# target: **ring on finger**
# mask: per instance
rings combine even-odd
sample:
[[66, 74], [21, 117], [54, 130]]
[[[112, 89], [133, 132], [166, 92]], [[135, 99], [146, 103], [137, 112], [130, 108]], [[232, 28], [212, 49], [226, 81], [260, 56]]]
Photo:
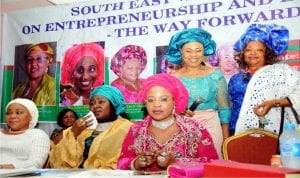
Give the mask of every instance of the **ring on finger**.
[[81, 126], [86, 125], [86, 121], [82, 119], [81, 118], [80, 123]]
[[139, 157], [139, 160], [142, 161], [146, 161], [146, 158], [144, 157]]
[[162, 162], [163, 162], [167, 159], [163, 156], [158, 156], [157, 159]]
[[167, 156], [167, 152], [164, 151], [163, 153], [162, 151], [160, 155], [164, 157], [165, 157]]

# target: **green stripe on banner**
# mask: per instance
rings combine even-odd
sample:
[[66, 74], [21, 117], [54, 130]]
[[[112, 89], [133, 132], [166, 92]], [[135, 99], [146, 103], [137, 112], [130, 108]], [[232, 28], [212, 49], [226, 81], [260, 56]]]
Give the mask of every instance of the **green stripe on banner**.
[[4, 66], [3, 75], [3, 81], [2, 86], [6, 86], [2, 88], [1, 108], [1, 123], [4, 122], [5, 114], [5, 108], [7, 104], [11, 99], [12, 91], [13, 68], [5, 67]]
[[108, 59], [106, 60], [105, 61], [105, 75], [104, 73], [105, 77], [105, 82], [103, 83], [108, 84], [109, 84], [109, 63]]
[[300, 50], [300, 45], [297, 45], [293, 46], [288, 46], [288, 51], [291, 51]]
[[153, 74], [156, 74], [157, 72], [157, 59], [155, 56], [153, 59]]

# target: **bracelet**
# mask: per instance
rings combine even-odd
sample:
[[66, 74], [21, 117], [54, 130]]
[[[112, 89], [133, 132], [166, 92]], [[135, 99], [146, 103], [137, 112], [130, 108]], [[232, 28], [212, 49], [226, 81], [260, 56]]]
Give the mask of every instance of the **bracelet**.
[[136, 158], [132, 160], [130, 164], [130, 166], [131, 170], [136, 171], [137, 171], [137, 170], [134, 165], [134, 163], [136, 160]]
[[279, 99], [275, 99], [275, 105], [276, 107], [280, 107], [281, 105], [280, 100]]

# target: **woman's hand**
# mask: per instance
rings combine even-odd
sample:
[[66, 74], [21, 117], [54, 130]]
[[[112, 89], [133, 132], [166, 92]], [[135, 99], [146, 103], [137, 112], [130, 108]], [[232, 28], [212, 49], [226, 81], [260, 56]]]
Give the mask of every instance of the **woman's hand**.
[[154, 163], [155, 161], [156, 163], [156, 158], [154, 153], [152, 152], [141, 152], [141, 154], [140, 152], [135, 160], [134, 164], [134, 168], [137, 170], [141, 170], [148, 167]]
[[76, 120], [73, 124], [71, 129], [75, 137], [75, 138], [82, 133], [83, 129], [84, 130], [91, 125], [92, 125], [92, 119], [88, 119], [92, 116], [89, 115], [87, 116], [86, 116], [82, 118]]
[[255, 106], [253, 110], [256, 115], [260, 117], [262, 117], [266, 115], [268, 113], [271, 108], [275, 106], [275, 104], [274, 100], [268, 100], [266, 101], [265, 101]]
[[171, 154], [165, 151], [161, 151], [163, 152], [156, 152], [156, 159], [157, 163], [160, 168], [165, 169], [171, 164], [175, 162], [176, 162], [176, 158]]
[[193, 117], [194, 116], [194, 112], [190, 110], [186, 109], [185, 111], [180, 114], [188, 117]]

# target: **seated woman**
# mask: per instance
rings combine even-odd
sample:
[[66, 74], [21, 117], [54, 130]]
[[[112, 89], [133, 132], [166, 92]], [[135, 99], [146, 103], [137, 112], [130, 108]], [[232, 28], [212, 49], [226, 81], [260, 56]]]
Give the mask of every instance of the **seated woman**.
[[125, 119], [124, 112], [125, 106], [123, 97], [120, 91], [114, 87], [106, 85], [98, 86], [91, 92], [89, 105], [91, 110], [97, 119], [98, 123], [96, 129], [90, 129], [92, 122], [89, 116], [78, 119], [74, 122], [73, 126], [63, 131], [63, 138], [54, 148], [50, 153], [49, 158], [50, 167], [55, 168], [92, 168], [115, 169], [116, 167], [117, 161], [121, 152], [121, 145], [126, 134], [132, 124], [129, 120]]
[[6, 107], [6, 111], [5, 118], [8, 128], [1, 130], [0, 135], [1, 144], [0, 145], [0, 169], [17, 169], [21, 168], [32, 169], [38, 169], [42, 168], [48, 156], [50, 148], [50, 141], [48, 135], [43, 131], [39, 129], [35, 129], [38, 119], [38, 110], [34, 102], [31, 100], [23, 98], [18, 98], [9, 102]]
[[54, 129], [50, 137], [51, 141], [51, 146], [58, 144], [62, 137], [62, 131], [72, 126], [75, 121], [79, 118], [77, 114], [74, 110], [67, 108], [63, 109], [62, 109], [57, 116], [57, 124], [61, 127], [59, 128]]
[[148, 114], [144, 120], [132, 126], [123, 142], [121, 155], [118, 161], [118, 169], [124, 169], [141, 170], [156, 171], [166, 169], [171, 163], [179, 161], [189, 161], [210, 162], [211, 160], [218, 159], [218, 156], [211, 137], [207, 130], [197, 121], [179, 114], [185, 110], [188, 102], [188, 92], [179, 79], [168, 74], [157, 74], [146, 79], [144, 87], [142, 89], [141, 97], [145, 102]]

